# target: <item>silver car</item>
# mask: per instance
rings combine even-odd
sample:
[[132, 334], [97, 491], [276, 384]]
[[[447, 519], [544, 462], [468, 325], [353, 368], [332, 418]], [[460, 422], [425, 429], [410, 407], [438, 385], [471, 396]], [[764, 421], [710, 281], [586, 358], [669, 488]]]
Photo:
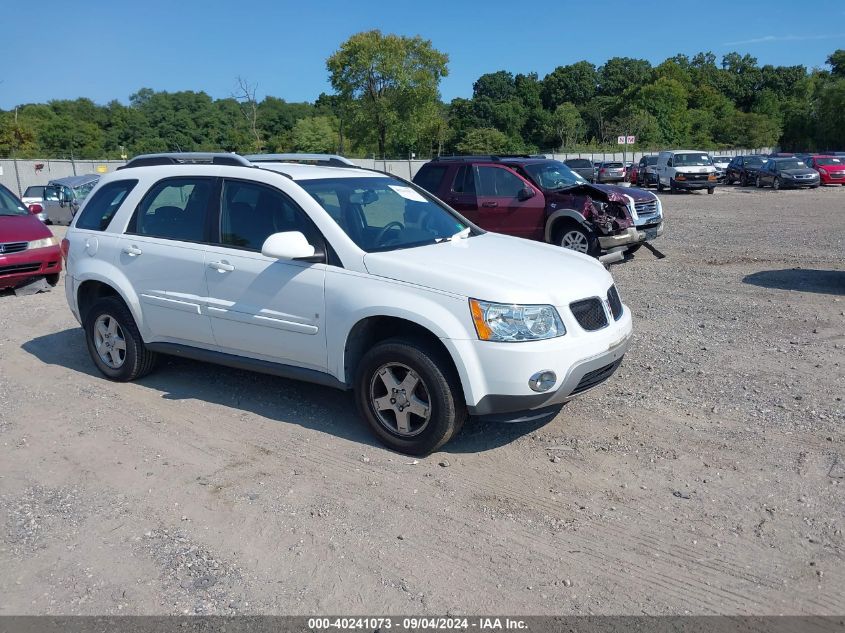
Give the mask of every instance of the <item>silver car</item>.
[[80, 176], [74, 176], [50, 180], [44, 191], [42, 205], [46, 214], [48, 224], [69, 225], [82, 202], [100, 179], [100, 174], [88, 174]]

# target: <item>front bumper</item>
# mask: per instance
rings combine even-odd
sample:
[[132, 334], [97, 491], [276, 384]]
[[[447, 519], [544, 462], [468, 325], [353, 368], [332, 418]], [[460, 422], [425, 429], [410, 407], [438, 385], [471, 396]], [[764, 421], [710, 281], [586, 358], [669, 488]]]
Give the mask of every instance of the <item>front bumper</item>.
[[821, 182], [819, 177], [808, 179], [790, 179], [785, 177], [781, 179], [781, 184], [783, 188], [792, 188], [811, 187], [820, 185]]
[[696, 190], [713, 188], [719, 185], [718, 180], [673, 180], [676, 189], [691, 190]]
[[651, 241], [662, 235], [664, 230], [664, 223], [661, 221], [655, 224], [637, 227], [631, 227], [620, 233], [608, 236], [601, 236], [598, 238], [599, 246], [604, 250], [610, 250], [618, 247], [635, 245], [647, 241]]
[[62, 261], [60, 248], [56, 246], [44, 247], [46, 248], [30, 249], [19, 252], [0, 256], [0, 289], [15, 287], [23, 284], [30, 280], [49, 275], [58, 274], [61, 270]]
[[[563, 308], [558, 308], [567, 330], [567, 335], [548, 340], [518, 343], [497, 343], [475, 340], [441, 339], [456, 362], [469, 412], [475, 416], [497, 416], [500, 421], [542, 416], [545, 409], [560, 405], [579, 394], [601, 383], [612, 374], [616, 364], [628, 349], [632, 332], [632, 321], [629, 308], [625, 305], [618, 321], [610, 320], [609, 325], [597, 331], [586, 331], [581, 328], [573, 315]], [[558, 378], [549, 391], [538, 393], [529, 387], [528, 380], [536, 372], [553, 371]], [[614, 366], [601, 375], [588, 376], [588, 384], [582, 382], [589, 373], [609, 367]]]

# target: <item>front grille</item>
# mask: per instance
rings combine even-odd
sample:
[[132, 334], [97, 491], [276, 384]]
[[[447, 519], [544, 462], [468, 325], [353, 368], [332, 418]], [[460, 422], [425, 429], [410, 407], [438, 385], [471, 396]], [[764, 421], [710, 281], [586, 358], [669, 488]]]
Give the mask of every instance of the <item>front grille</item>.
[[596, 298], [592, 298], [570, 303], [570, 309], [581, 327], [585, 330], [590, 331], [595, 331], [603, 328], [608, 325], [607, 317], [604, 308], [600, 299]]
[[20, 252], [26, 250], [28, 246], [28, 242], [16, 242], [0, 243], [0, 255]]
[[709, 180], [709, 174], [705, 173], [700, 174], [684, 174], [686, 180], [695, 180], [699, 181], [704, 180]]
[[607, 380], [616, 370], [622, 362], [622, 358], [620, 358], [613, 363], [587, 373], [583, 376], [581, 380], [570, 395], [581, 393], [598, 385]]
[[651, 201], [643, 201], [635, 202], [635, 209], [638, 215], [643, 216], [651, 215], [657, 213], [658, 207], [656, 199]]
[[615, 285], [612, 285], [609, 290], [607, 296], [608, 301], [614, 320], [618, 320], [621, 318], [623, 310], [621, 299]]
[[40, 269], [41, 265], [40, 263], [36, 263], [32, 264], [18, 264], [14, 265], [0, 266], [0, 275], [9, 274], [15, 274], [32, 272], [36, 272]]

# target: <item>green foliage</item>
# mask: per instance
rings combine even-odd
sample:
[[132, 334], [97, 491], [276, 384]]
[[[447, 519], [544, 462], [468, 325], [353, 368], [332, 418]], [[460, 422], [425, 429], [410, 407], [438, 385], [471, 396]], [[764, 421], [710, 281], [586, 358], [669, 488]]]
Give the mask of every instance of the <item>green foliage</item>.
[[559, 66], [543, 80], [543, 86], [542, 97], [544, 106], [552, 111], [559, 105], [566, 102], [571, 102], [579, 106], [585, 104], [593, 98], [596, 94], [598, 82], [598, 74], [595, 66], [587, 61], [581, 61], [568, 66]]
[[550, 122], [552, 130], [555, 136], [559, 141], [559, 147], [562, 149], [573, 146], [578, 143], [585, 132], [586, 127], [580, 113], [575, 105], [569, 101], [558, 106], [552, 114], [550, 118]]
[[373, 129], [379, 155], [385, 155], [388, 150], [388, 140], [392, 140], [402, 133], [401, 147], [413, 144], [417, 139], [408, 138], [406, 133], [415, 116], [421, 111], [431, 107], [439, 98], [438, 88], [440, 79], [447, 75], [448, 56], [433, 48], [431, 42], [418, 36], [411, 38], [391, 34], [383, 35], [378, 29], [351, 35], [327, 61], [331, 84], [343, 99], [357, 102], [357, 126], [359, 131]]
[[457, 144], [457, 149], [460, 154], [502, 154], [516, 151], [512, 140], [499, 130], [491, 128], [476, 128], [468, 131], [464, 136], [462, 141]]
[[296, 151], [311, 153], [336, 153], [338, 143], [338, 134], [331, 118], [326, 116], [318, 116], [314, 117], [303, 118], [296, 122], [291, 133], [292, 149]]

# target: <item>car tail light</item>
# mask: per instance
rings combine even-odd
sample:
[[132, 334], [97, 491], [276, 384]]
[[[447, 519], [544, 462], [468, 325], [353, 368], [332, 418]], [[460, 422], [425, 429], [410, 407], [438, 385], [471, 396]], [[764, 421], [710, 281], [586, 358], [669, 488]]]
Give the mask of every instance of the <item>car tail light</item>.
[[599, 171], [599, 173], [605, 173], [606, 171], [606, 169], [604, 168], [600, 168]]
[[63, 259], [66, 263], [69, 251], [70, 242], [67, 238], [63, 238], [61, 242], [61, 250]]
[[43, 212], [43, 208], [41, 204], [35, 203], [33, 203], [27, 206], [31, 214], [38, 214]]

